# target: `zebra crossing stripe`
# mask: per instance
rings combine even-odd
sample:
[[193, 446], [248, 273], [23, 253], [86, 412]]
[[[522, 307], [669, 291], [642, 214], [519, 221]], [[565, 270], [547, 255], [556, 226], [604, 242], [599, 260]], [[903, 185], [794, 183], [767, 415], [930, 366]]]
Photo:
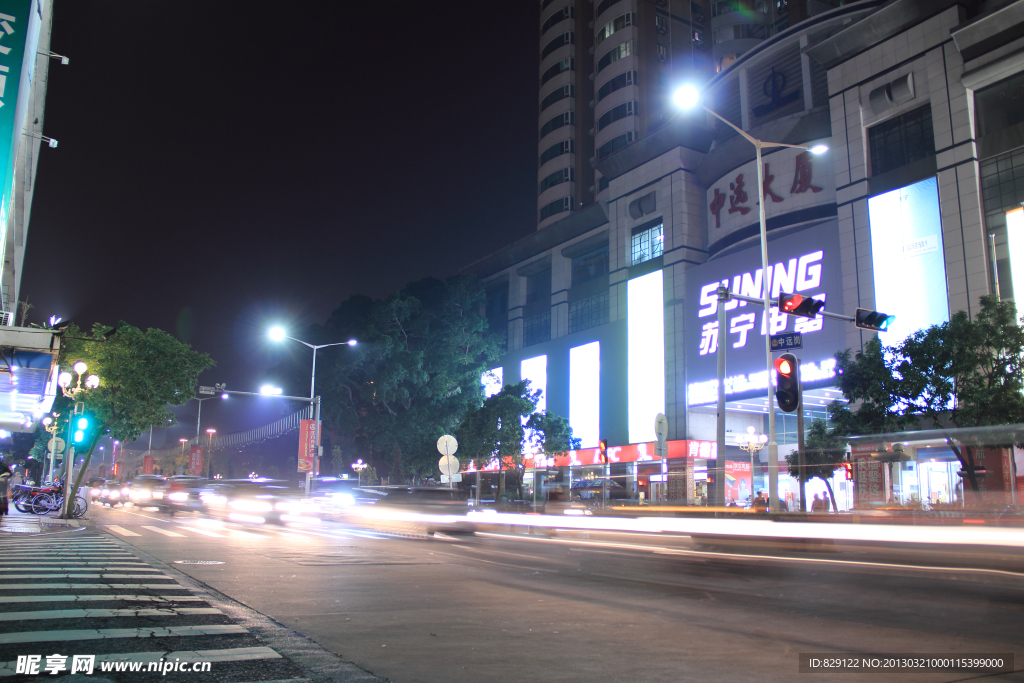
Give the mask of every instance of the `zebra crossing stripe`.
[[[43, 595], [21, 596], [0, 596], [0, 604], [56, 602], [67, 602], [72, 603], [94, 601], [141, 602], [155, 602], [159, 603], [182, 602], [204, 602], [204, 598], [196, 596], [181, 596], [165, 595], [153, 596], [120, 594], [122, 595]], [[161, 588], [174, 588], [172, 585]]]
[[136, 537], [141, 535], [137, 533], [126, 529], [118, 525], [105, 525], [106, 528], [120, 535], [131, 537]]
[[205, 530], [187, 526], [179, 526], [179, 528], [189, 531], [212, 537], [223, 538], [227, 537], [225, 535]]
[[[69, 566], [56, 566], [36, 569], [34, 572], [42, 578], [47, 574], [58, 572], [87, 572], [102, 571], [106, 567], [110, 567], [110, 571], [162, 572], [163, 571], [140, 564], [133, 564], [126, 566], [113, 566], [107, 563], [97, 563], [98, 566], [71, 566], [78, 563], [63, 563]], [[0, 578], [4, 577], [3, 572], [19, 572], [26, 571], [29, 567], [18, 567], [16, 568], [0, 568]]]
[[[53, 589], [76, 590], [106, 590], [129, 589], [152, 589], [189, 591], [194, 590], [178, 584], [172, 584], [106, 583], [93, 582], [87, 583], [29, 583], [13, 584], [0, 582], [0, 591], [9, 590], [44, 590]], [[145, 577], [149, 579], [158, 577]], [[4, 577], [9, 580], [12, 577]]]
[[217, 608], [208, 607], [206, 608], [187, 608], [87, 609], [48, 610], [13, 612], [0, 613], [0, 622], [9, 621], [24, 621], [73, 618], [103, 618], [126, 617], [147, 617], [224, 614]]
[[112, 639], [127, 638], [156, 638], [248, 634], [248, 629], [235, 625], [194, 625], [190, 626], [155, 627], [112, 629], [84, 629], [22, 632], [0, 634], [0, 644], [14, 644]]
[[[139, 560], [131, 561], [81, 560], [83, 561], [65, 560], [59, 560], [58, 564], [62, 566], [68, 566], [92, 568], [99, 566], [117, 567], [123, 569], [142, 568], [146, 564]], [[21, 561], [5, 561], [5, 565], [26, 565], [29, 567], [38, 566], [39, 562]], [[20, 566], [13, 568], [0, 568], [0, 571], [23, 571], [26, 567]]]
[[[43, 578], [52, 579], [62, 578], [75, 579], [158, 579], [175, 580], [171, 576], [156, 574], [124, 574], [102, 573], [60, 573], [42, 576], [38, 573], [24, 574], [6, 575], [1, 578], [6, 580], [17, 579], [39, 579]], [[5, 587], [0, 582], [0, 588]]]
[[[96, 662], [147, 662], [172, 661], [191, 662], [195, 661], [228, 662], [282, 659], [281, 655], [270, 647], [252, 647], [211, 650], [143, 652], [97, 655]], [[16, 669], [16, 662], [0, 662], [0, 677], [15, 675]]]
[[152, 526], [142, 526], [142, 528], [153, 531], [166, 536], [173, 537], [185, 537], [184, 535], [158, 527]]

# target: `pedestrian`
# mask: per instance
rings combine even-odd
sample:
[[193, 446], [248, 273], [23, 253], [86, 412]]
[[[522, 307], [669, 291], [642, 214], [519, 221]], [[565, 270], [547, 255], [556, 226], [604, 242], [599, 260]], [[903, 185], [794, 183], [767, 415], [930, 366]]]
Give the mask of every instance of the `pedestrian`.
[[758, 491], [756, 497], [752, 503], [752, 508], [756, 511], [763, 512], [767, 512], [768, 508], [768, 500], [764, 495], [763, 491]]
[[12, 477], [12, 471], [8, 465], [0, 460], [0, 517], [9, 513], [8, 500], [8, 489], [9, 483]]
[[818, 494], [815, 494], [811, 506], [811, 512], [819, 512], [821, 509], [821, 504], [822, 502]]

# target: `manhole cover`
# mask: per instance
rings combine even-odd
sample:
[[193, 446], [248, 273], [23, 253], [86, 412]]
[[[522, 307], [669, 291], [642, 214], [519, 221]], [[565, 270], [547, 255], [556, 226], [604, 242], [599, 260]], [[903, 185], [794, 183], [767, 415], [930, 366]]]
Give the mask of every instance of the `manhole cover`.
[[204, 560], [179, 560], [174, 562], [175, 564], [196, 565], [213, 565], [224, 564], [220, 561]]

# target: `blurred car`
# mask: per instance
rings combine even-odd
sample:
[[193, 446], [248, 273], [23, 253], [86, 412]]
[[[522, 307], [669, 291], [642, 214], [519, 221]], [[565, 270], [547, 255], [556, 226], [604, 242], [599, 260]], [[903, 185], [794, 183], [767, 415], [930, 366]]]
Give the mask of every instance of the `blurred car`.
[[604, 482], [607, 481], [608, 500], [615, 500], [630, 499], [633, 495], [623, 485], [610, 478], [598, 478], [573, 481], [571, 489], [572, 497], [584, 500], [600, 500], [603, 496]]
[[464, 490], [438, 487], [397, 486], [366, 487], [382, 496], [371, 506], [356, 506], [353, 510], [353, 515], [357, 516], [362, 524], [378, 530], [396, 533], [433, 535], [438, 532], [451, 534], [462, 533], [472, 533], [476, 526], [466, 517], [470, 510], [469, 492]]
[[178, 512], [197, 511], [201, 512], [205, 510], [203, 494], [210, 490], [209, 479], [193, 475], [175, 475], [165, 479], [162, 498], [157, 506], [160, 510], [172, 516]]
[[98, 499], [98, 503], [112, 507], [116, 505], [122, 504], [128, 501], [128, 494], [131, 487], [127, 484], [123, 484], [115, 480], [108, 480], [100, 488], [100, 493]]
[[89, 498], [90, 502], [98, 502], [101, 498], [102, 491], [103, 487], [107, 485], [108, 481], [104, 478], [97, 477], [93, 477], [89, 479], [87, 486]]
[[229, 520], [256, 524], [319, 521], [313, 516], [316, 511], [312, 504], [303, 500], [298, 489], [289, 481], [256, 478], [252, 479], [223, 480], [211, 485], [201, 495], [202, 501], [210, 515], [225, 517]]
[[163, 500], [165, 492], [163, 488], [165, 481], [164, 477], [157, 475], [137, 475], [131, 481], [127, 493], [127, 500], [124, 499], [124, 491], [121, 498], [126, 502], [131, 502], [137, 506], [142, 507], [157, 505]]
[[345, 512], [349, 507], [357, 505], [372, 505], [385, 497], [384, 493], [374, 489], [360, 486], [358, 479], [349, 479], [334, 477], [321, 477], [312, 479], [310, 500], [323, 512]]

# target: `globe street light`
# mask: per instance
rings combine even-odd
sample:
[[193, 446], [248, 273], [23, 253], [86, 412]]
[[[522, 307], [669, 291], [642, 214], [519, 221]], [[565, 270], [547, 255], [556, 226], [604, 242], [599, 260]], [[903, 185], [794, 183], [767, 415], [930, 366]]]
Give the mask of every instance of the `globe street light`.
[[357, 472], [358, 480], [358, 485], [361, 486], [361, 472], [369, 466], [361, 460], [363, 459], [358, 459], [357, 461], [351, 464], [352, 469], [353, 469]]
[[[673, 93], [673, 102], [682, 110], [688, 110], [700, 105], [704, 110], [730, 127], [756, 147], [757, 181], [762, 269], [764, 319], [766, 327], [765, 338], [769, 425], [768, 447], [769, 487], [770, 509], [779, 510], [778, 485], [778, 447], [776, 439], [775, 410], [772, 393], [773, 362], [771, 346], [770, 321], [771, 282], [767, 279], [768, 267], [762, 152], [763, 148], [787, 147], [806, 150], [818, 156], [829, 150], [828, 146], [820, 143], [811, 146], [761, 141], [755, 138], [705, 105], [697, 88], [690, 84], [684, 84]], [[724, 423], [724, 387], [720, 381], [718, 388], [720, 409], [718, 414], [720, 439]], [[720, 346], [719, 353], [724, 353], [724, 348]], [[718, 458], [724, 458], [724, 453], [719, 453]], [[723, 302], [719, 301], [717, 306], [722, 306]]]
[[[316, 356], [318, 350], [324, 348], [333, 346], [344, 345], [351, 347], [355, 347], [358, 343], [356, 339], [350, 339], [344, 342], [316, 345], [288, 336], [283, 328], [279, 326], [274, 326], [269, 331], [269, 336], [271, 340], [277, 342], [289, 339], [305, 345], [313, 350], [310, 399], [315, 398], [315, 378]], [[312, 414], [313, 409], [312, 404], [310, 409]]]

